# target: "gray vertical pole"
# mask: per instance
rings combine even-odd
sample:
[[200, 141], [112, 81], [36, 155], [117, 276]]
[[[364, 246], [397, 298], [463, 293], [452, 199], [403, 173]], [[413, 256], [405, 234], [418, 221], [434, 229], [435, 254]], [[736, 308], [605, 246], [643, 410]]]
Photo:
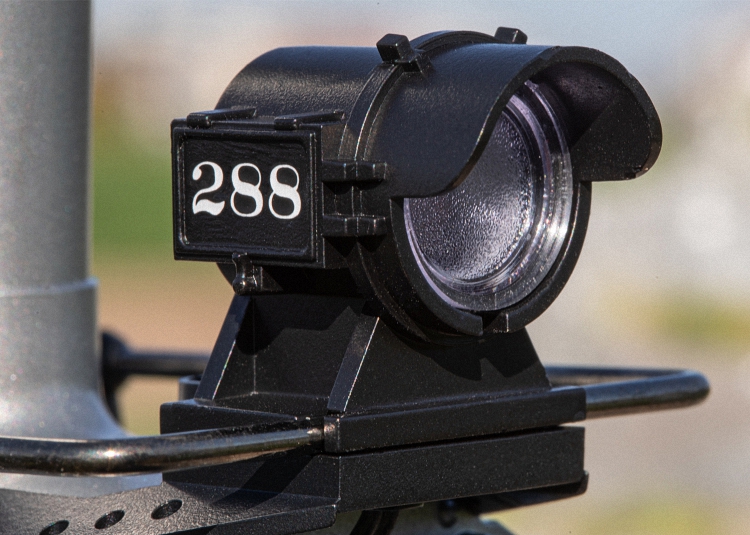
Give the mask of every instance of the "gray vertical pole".
[[[98, 345], [96, 339], [96, 280], [89, 276], [90, 204], [89, 158], [90, 36], [90, 1], [57, 1], [1, 0], [0, 5], [0, 431], [1, 435], [74, 438], [110, 438], [124, 435], [103, 404], [100, 394]], [[0, 476], [0, 487], [89, 494], [123, 486], [123, 482], [98, 482], [92, 489], [92, 481], [6, 474]]]

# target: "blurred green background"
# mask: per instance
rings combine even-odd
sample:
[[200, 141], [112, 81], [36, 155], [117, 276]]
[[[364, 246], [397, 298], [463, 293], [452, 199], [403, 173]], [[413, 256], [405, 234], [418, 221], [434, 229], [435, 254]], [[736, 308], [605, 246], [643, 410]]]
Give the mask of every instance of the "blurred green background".
[[115, 68], [98, 64], [94, 79], [93, 150], [94, 203], [93, 232], [95, 263], [106, 263], [117, 256], [140, 261], [166, 262], [171, 254], [171, 170], [168, 125], [164, 126], [164, 139], [148, 139], [130, 124], [124, 105], [126, 95], [122, 94], [119, 78], [124, 75]]
[[[704, 405], [688, 410], [587, 422], [586, 465], [592, 476], [588, 493], [577, 499], [500, 514], [498, 518], [520, 535], [556, 533], [659, 534], [750, 533], [750, 350], [750, 234], [746, 231], [750, 209], [750, 4], [739, 2], [464, 2], [428, 3], [325, 1], [285, 3], [97, 0], [94, 19], [93, 208], [94, 273], [100, 278], [100, 323], [137, 347], [210, 351], [233, 293], [214, 265], [172, 261], [169, 121], [192, 111], [212, 108], [225, 86], [246, 63], [270, 48], [303, 44], [341, 44], [371, 46], [386, 32], [403, 33], [411, 37], [439, 29], [473, 29], [491, 33], [496, 25], [520, 27], [538, 44], [577, 44], [598, 48], [615, 56], [645, 85], [661, 116], [665, 134], [663, 154], [652, 171], [633, 182], [596, 185], [587, 242], [577, 268], [561, 297], [529, 330], [542, 362], [691, 367], [704, 371], [713, 385], [712, 395]], [[123, 388], [124, 424], [135, 433], [158, 432], [158, 404], [176, 398], [175, 381], [135, 378]]]

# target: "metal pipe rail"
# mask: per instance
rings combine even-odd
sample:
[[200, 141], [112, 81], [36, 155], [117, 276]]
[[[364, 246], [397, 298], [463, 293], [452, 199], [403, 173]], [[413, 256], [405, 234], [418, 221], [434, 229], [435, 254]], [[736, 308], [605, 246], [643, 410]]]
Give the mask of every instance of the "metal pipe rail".
[[708, 381], [702, 374], [691, 370], [669, 369], [586, 367], [565, 366], [545, 366], [547, 376], [553, 386], [581, 386], [586, 394], [587, 419], [685, 407], [699, 403], [709, 395], [710, 387]]
[[[586, 393], [587, 419], [683, 407], [699, 403], [708, 395], [710, 389], [708, 381], [702, 374], [691, 370], [632, 368], [615, 368], [584, 366], [545, 366], [546, 372], [553, 387], [572, 386], [582, 386]], [[113, 336], [105, 333], [104, 338], [105, 351], [103, 357], [105, 372], [116, 373], [126, 376], [132, 374], [186, 376], [200, 374], [208, 361], [208, 355], [188, 354], [131, 352], [126, 345]]]
[[218, 465], [293, 450], [322, 448], [323, 432], [321, 428], [289, 429], [255, 433], [251, 427], [235, 427], [148, 436], [112, 439], [77, 440], [0, 437], [0, 470], [19, 473], [54, 475], [97, 475], [116, 476], [160, 472], [202, 466]]
[[[248, 427], [236, 427], [140, 437], [132, 437], [104, 440], [66, 440], [0, 437], [0, 471], [43, 474], [72, 475], [119, 475], [167, 471], [192, 467], [214, 465], [306, 448], [322, 449], [324, 429], [315, 427], [272, 431]], [[587, 418], [594, 418], [682, 407], [699, 403], [709, 394], [709, 384], [705, 377], [695, 371], [661, 369], [548, 366], [546, 371], [553, 388], [576, 386], [583, 388], [586, 395]], [[200, 356], [184, 360], [185, 367], [181, 369], [179, 357], [173, 354], [164, 354], [165, 367], [152, 362], [148, 370], [168, 370], [168, 374], [193, 373]], [[161, 359], [159, 354], [149, 354], [147, 359], [140, 353], [121, 354], [117, 367], [120, 373], [137, 373], [143, 369], [142, 362]], [[128, 363], [138, 364], [130, 370]]]

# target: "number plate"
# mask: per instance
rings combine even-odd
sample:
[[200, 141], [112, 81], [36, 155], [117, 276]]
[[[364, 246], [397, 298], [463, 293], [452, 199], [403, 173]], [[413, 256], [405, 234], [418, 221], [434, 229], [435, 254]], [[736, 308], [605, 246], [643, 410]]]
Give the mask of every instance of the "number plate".
[[234, 253], [245, 253], [253, 257], [287, 260], [314, 260], [314, 199], [311, 174], [313, 137], [311, 133], [238, 133], [203, 131], [176, 127], [173, 138], [174, 149], [176, 227], [175, 254], [181, 258], [205, 258], [225, 261]]

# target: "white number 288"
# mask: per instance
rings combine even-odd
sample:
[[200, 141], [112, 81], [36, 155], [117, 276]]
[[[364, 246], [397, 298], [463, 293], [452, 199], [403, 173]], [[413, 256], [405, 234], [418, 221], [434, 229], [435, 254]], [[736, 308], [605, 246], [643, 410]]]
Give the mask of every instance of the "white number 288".
[[[231, 209], [237, 216], [250, 218], [258, 216], [264, 208], [264, 199], [260, 190], [262, 178], [259, 168], [251, 163], [239, 163], [232, 169], [231, 176], [233, 191], [229, 200]], [[279, 219], [294, 219], [300, 214], [302, 205], [298, 190], [300, 183], [300, 177], [298, 172], [293, 166], [282, 164], [272, 168], [270, 175], [270, 183], [272, 192], [268, 199], [268, 208], [272, 215]], [[222, 186], [224, 178], [223, 171], [219, 165], [210, 161], [205, 161], [196, 165], [192, 172], [192, 180], [199, 181], [203, 175], [203, 168], [208, 167], [212, 169], [214, 177], [213, 184], [198, 191], [193, 198], [192, 207], [194, 214], [205, 212], [217, 217], [222, 212], [226, 205], [225, 201], [215, 202], [199, 196], [216, 191]], [[274, 208], [274, 201], [276, 197], [287, 199], [292, 203], [293, 208], [290, 214], [281, 214]], [[242, 212], [236, 205], [236, 199], [238, 195], [252, 198], [255, 204], [254, 210], [248, 212]], [[289, 170], [297, 178], [293, 187], [278, 181], [278, 172], [284, 169]], [[243, 169], [247, 169], [244, 174], [250, 174], [251, 182], [241, 180], [239, 172]]]

